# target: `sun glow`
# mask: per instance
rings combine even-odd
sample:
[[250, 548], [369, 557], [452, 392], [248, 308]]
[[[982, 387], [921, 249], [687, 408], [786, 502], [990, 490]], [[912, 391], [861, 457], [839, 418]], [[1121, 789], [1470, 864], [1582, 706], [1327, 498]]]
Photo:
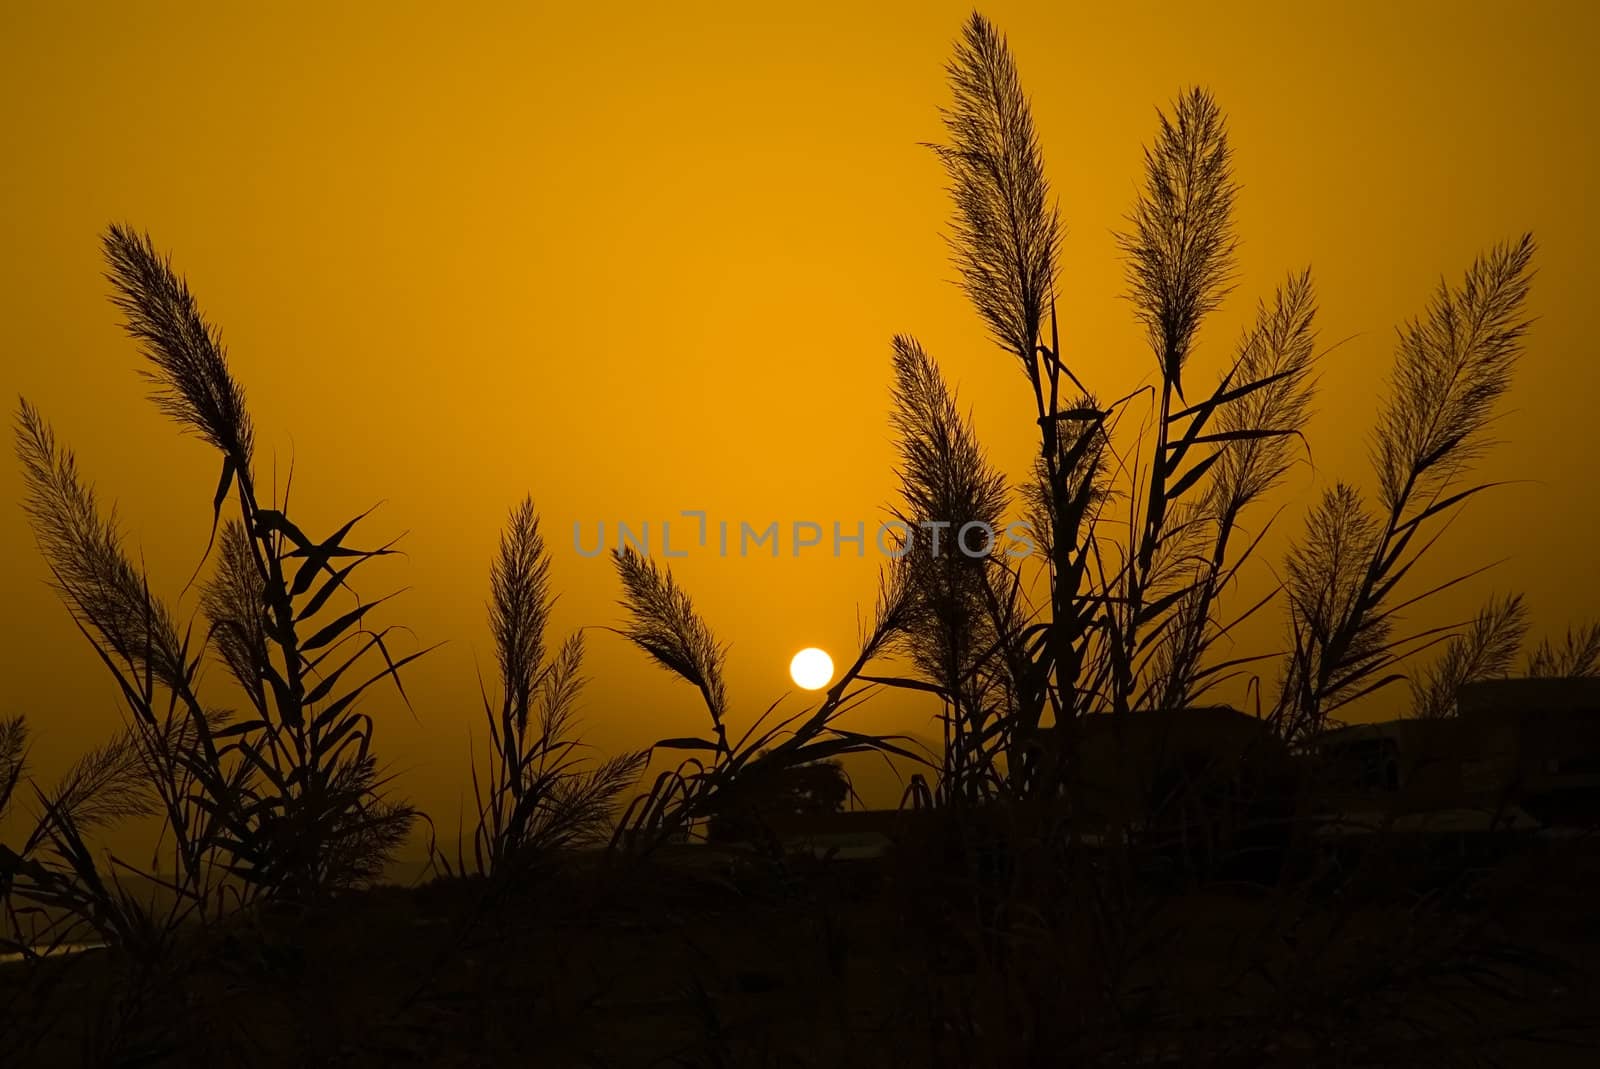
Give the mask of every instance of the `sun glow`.
[[833, 663], [830, 657], [823, 649], [812, 647], [801, 650], [795, 654], [790, 663], [790, 673], [794, 682], [801, 688], [814, 691], [822, 689], [831, 681], [834, 671]]

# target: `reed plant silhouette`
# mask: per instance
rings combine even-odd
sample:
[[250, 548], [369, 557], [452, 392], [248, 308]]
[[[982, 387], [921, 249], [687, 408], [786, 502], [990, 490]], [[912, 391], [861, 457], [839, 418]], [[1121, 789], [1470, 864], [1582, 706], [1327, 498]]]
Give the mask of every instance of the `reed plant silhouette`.
[[867, 699], [879, 686], [862, 673], [874, 659], [888, 652], [905, 631], [911, 610], [910, 587], [905, 568], [891, 567], [883, 571], [874, 615], [863, 628], [858, 654], [817, 705], [774, 720], [782, 699], [774, 702], [737, 737], [730, 734], [730, 707], [722, 674], [727, 652], [667, 569], [627, 546], [612, 555], [624, 591], [621, 603], [628, 620], [616, 631], [659, 666], [697, 688], [709, 718], [709, 734], [656, 741], [650, 753], [690, 753], [675, 766], [658, 773], [648, 790], [627, 805], [617, 829], [613, 844], [631, 850], [648, 850], [675, 839], [704, 834], [707, 822], [720, 813], [737, 813], [741, 805], [780, 794], [788, 770], [849, 754], [876, 753], [920, 761], [926, 758], [905, 748], [903, 737], [863, 734], [839, 726], [838, 719]]
[[1413, 676], [1410, 682], [1413, 717], [1437, 720], [1455, 712], [1456, 695], [1463, 685], [1485, 679], [1504, 677], [1510, 672], [1527, 630], [1527, 614], [1521, 594], [1492, 599], [1483, 607], [1465, 631], [1452, 637], [1435, 660]]
[[[215, 564], [199, 596], [203, 625], [183, 624], [127, 553], [114, 512], [106, 512], [39, 410], [23, 400], [16, 416], [16, 447], [26, 486], [24, 507], [54, 584], [79, 630], [118, 685], [127, 713], [125, 731], [81, 760], [54, 789], [35, 788], [41, 817], [22, 850], [6, 855], [9, 895], [87, 921], [108, 941], [153, 949], [186, 920], [214, 918], [226, 907], [263, 899], [309, 899], [375, 879], [413, 824], [414, 810], [389, 798], [372, 744], [373, 720], [359, 705], [377, 683], [389, 681], [403, 699], [399, 670], [422, 653], [392, 655], [393, 626], [373, 627], [369, 617], [386, 598], [362, 600], [349, 585], [355, 571], [393, 548], [359, 549], [348, 542], [360, 515], [322, 539], [310, 538], [290, 516], [288, 487], [275, 505], [261, 498], [254, 472], [254, 426], [217, 329], [205, 320], [186, 284], [147, 237], [115, 225], [103, 237], [114, 302], [147, 362], [143, 371], [159, 411], [218, 452], [220, 472], [212, 499]], [[104, 873], [83, 836], [95, 826], [149, 812], [161, 816], [163, 845], [145, 868], [113, 856]], [[225, 664], [247, 706], [241, 714], [203, 700], [198, 679], [208, 655]], [[122, 889], [118, 873], [137, 872], [167, 892], [165, 908], [149, 908]]]
[[1471, 576], [1468, 572], [1409, 596], [1400, 595], [1401, 584], [1418, 561], [1435, 545], [1450, 512], [1492, 485], [1470, 481], [1471, 465], [1489, 445], [1487, 431], [1499, 401], [1509, 387], [1528, 326], [1524, 305], [1531, 286], [1533, 240], [1526, 236], [1495, 247], [1471, 265], [1459, 286], [1441, 283], [1425, 315], [1402, 329], [1389, 388], [1373, 437], [1372, 457], [1379, 488], [1377, 513], [1371, 511], [1358, 491], [1343, 482], [1326, 491], [1308, 520], [1306, 535], [1290, 554], [1287, 577], [1291, 647], [1273, 720], [1286, 737], [1301, 740], [1318, 732], [1334, 713], [1351, 702], [1405, 678], [1401, 668], [1407, 657], [1440, 640], [1442, 629], [1401, 630], [1402, 612], [1433, 594]]
[[[951, 243], [964, 288], [998, 345], [1016, 359], [1034, 399], [1040, 446], [1033, 479], [1020, 494], [1031, 526], [1042, 542], [1048, 605], [1027, 604], [1024, 562], [996, 558], [979, 570], [986, 629], [994, 638], [961, 677], [971, 682], [987, 671], [1005, 679], [1006, 710], [994, 717], [984, 779], [991, 794], [1050, 791], [1026, 742], [1050, 721], [1072, 742], [1074, 720], [1089, 712], [1184, 706], [1231, 677], [1250, 659], [1214, 660], [1209, 651], [1238, 621], [1219, 617], [1218, 600], [1261, 541], [1235, 546], [1241, 516], [1284, 478], [1311, 408], [1315, 299], [1309, 272], [1296, 273], [1265, 303], [1219, 383], [1190, 402], [1183, 377], [1203, 323], [1229, 290], [1234, 252], [1232, 153], [1220, 107], [1204, 90], [1184, 91], [1145, 156], [1145, 181], [1119, 242], [1127, 258], [1129, 295], [1157, 366], [1151, 417], [1131, 444], [1117, 430], [1143, 390], [1106, 405], [1086, 386], [1061, 348], [1055, 310], [1061, 232], [1031, 114], [1012, 55], [997, 30], [978, 14], [968, 21], [948, 70], [954, 102], [944, 113], [948, 142], [934, 147], [948, 174], [955, 210]], [[937, 451], [936, 434], [902, 425], [902, 453]], [[950, 673], [931, 674], [921, 665], [920, 677], [951, 701]]]
[[997, 758], [1010, 741], [1007, 730], [1012, 675], [994, 669], [992, 653], [999, 633], [1016, 626], [1017, 588], [996, 592], [989, 584], [1007, 500], [1004, 477], [988, 463], [969, 420], [963, 417], [935, 362], [913, 338], [894, 338], [894, 379], [892, 423], [899, 435], [901, 500], [894, 512], [907, 541], [899, 550], [912, 594], [901, 646], [945, 708], [941, 714], [943, 760], [938, 781], [940, 790], [967, 798], [981, 797], [994, 786], [980, 781], [1002, 764]]
[[581, 630], [568, 637], [552, 655], [544, 638], [555, 597], [550, 587], [549, 559], [531, 497], [512, 511], [490, 574], [489, 616], [500, 679], [499, 705], [482, 697], [490, 744], [486, 773], [481, 779], [474, 760], [473, 784], [478, 813], [472, 839], [472, 870], [459, 847], [454, 871], [474, 871], [490, 877], [513, 877], [557, 851], [603, 844], [611, 838], [617, 801], [641, 773], [647, 754], [627, 753], [597, 761], [587, 759], [575, 734], [578, 701], [586, 681], [583, 675], [584, 640]]
[[[954, 1041], [950, 1064], [1147, 1060], [1194, 1053], [1194, 1063], [1223, 1061], [1304, 1030], [1305, 1049], [1369, 1041], [1338, 1032], [1341, 1013], [1365, 1013], [1379, 1030], [1396, 1026], [1391, 996], [1450, 1004], [1474, 978], [1561, 974], [1559, 962], [1457, 925], [1470, 883], [1453, 885], [1410, 916], [1406, 949], [1340, 953], [1337, 935], [1374, 922], [1416, 877], [1382, 836], [1352, 871], [1328, 873], [1329, 855], [1297, 817], [1310, 745], [1354, 701], [1413, 676], [1414, 704], [1427, 715], [1447, 715], [1458, 684], [1509, 671], [1526, 627], [1521, 598], [1496, 599], [1470, 624], [1406, 629], [1408, 611], [1477, 571], [1413, 590], [1412, 575], [1456, 511], [1491, 486], [1470, 477], [1524, 345], [1534, 243], [1526, 237], [1493, 247], [1403, 329], [1371, 446], [1377, 508], [1349, 483], [1335, 483], [1312, 508], [1271, 591], [1235, 607], [1233, 592], [1277, 516], [1267, 503], [1304, 457], [1320, 355], [1315, 284], [1309, 270], [1294, 270], [1262, 301], [1216, 381], [1197, 387], [1193, 364], [1206, 324], [1235, 285], [1233, 150], [1220, 104], [1204, 89], [1185, 89], [1161, 115], [1120, 241], [1129, 299], [1154, 361], [1155, 383], [1108, 403], [1063, 347], [1056, 312], [1062, 234], [1033, 119], [1010, 48], [993, 24], [974, 13], [951, 58], [945, 143], [934, 147], [948, 178], [955, 213], [949, 239], [963, 289], [992, 337], [1027, 380], [1040, 439], [1032, 481], [1008, 491], [993, 474], [932, 359], [905, 337], [894, 339], [895, 427], [900, 441], [902, 498], [920, 518], [953, 523], [1020, 507], [1045, 552], [1022, 560], [994, 553], [969, 562], [958, 594], [939, 569], [908, 569], [917, 635], [912, 678], [881, 680], [937, 694], [947, 726], [940, 785], [928, 798], [945, 809], [967, 850], [902, 858], [904, 895], [933, 902], [914, 933], [961, 962], [957, 981], [929, 985], [929, 1026]], [[1238, 972], [1211, 974], [1209, 994], [1170, 973], [1175, 947], [1214, 923], [1216, 872], [1184, 869], [1172, 884], [1148, 818], [1171, 800], [1150, 794], [1147, 811], [1106, 818], [1089, 785], [1141, 776], [1129, 718], [1151, 713], [1181, 717], [1229, 683], [1256, 691], [1262, 737], [1276, 736], [1284, 784], [1220, 783], [1230, 793], [1263, 790], [1271, 875], [1228, 948]], [[1288, 618], [1283, 650], [1231, 651], [1240, 624], [1277, 604]], [[1575, 632], [1560, 652], [1545, 643], [1533, 657], [1545, 672], [1588, 662], [1586, 633]], [[1122, 749], [1093, 756], [1118, 768], [1088, 768], [1086, 718], [1105, 714]], [[1281, 934], [1323, 932], [1327, 945], [1282, 953]], [[1278, 993], [1246, 994], [1245, 976], [1277, 976]], [[1422, 672], [1407, 674], [1413, 657], [1437, 646], [1441, 656]], [[1214, 789], [1178, 768], [1179, 790]], [[1149, 1048], [1149, 1035], [1165, 1030], [1176, 1046]], [[1411, 1022], [1438, 1041], [1443, 1026]]]
[[[1052, 792], [1023, 742], [1052, 721], [1070, 766], [1079, 718], [1090, 713], [1184, 708], [1258, 676], [1267, 662], [1279, 660], [1277, 693], [1264, 695], [1262, 719], [1293, 745], [1315, 736], [1349, 703], [1404, 679], [1407, 658], [1457, 634], [1456, 626], [1405, 631], [1403, 613], [1466, 575], [1413, 593], [1404, 586], [1418, 559], [1432, 548], [1451, 513], [1489, 486], [1470, 481], [1471, 465], [1490, 444], [1486, 433], [1522, 349], [1534, 245], [1527, 237], [1491, 249], [1453, 286], [1442, 284], [1424, 317], [1402, 329], [1388, 392], [1372, 441], [1379, 512], [1344, 482], [1324, 492], [1289, 555], [1281, 584], [1240, 608], [1228, 596], [1277, 515], [1244, 526], [1308, 452], [1304, 432], [1312, 411], [1318, 350], [1315, 286], [1309, 271], [1294, 271], [1263, 301], [1216, 382], [1197, 391], [1190, 367], [1206, 322], [1234, 286], [1236, 185], [1225, 116], [1209, 92], [1188, 88], [1159, 117], [1155, 140], [1145, 151], [1143, 181], [1118, 241], [1126, 262], [1128, 296], [1155, 363], [1155, 385], [1103, 404], [1062, 348], [1055, 310], [1062, 239], [1034, 121], [1011, 53], [995, 26], [976, 14], [966, 24], [948, 69], [953, 102], [944, 112], [947, 141], [934, 147], [949, 179], [955, 211], [950, 242], [963, 287], [997, 345], [1014, 359], [1029, 385], [1040, 437], [1035, 479], [1017, 495], [1041, 540], [1047, 605], [1027, 603], [1029, 561], [993, 556], [971, 570], [972, 593], [962, 604], [968, 664], [919, 660], [917, 680], [934, 688], [949, 709], [972, 704], [964, 690], [994, 680], [990, 694], [1006, 696], [984, 730], [983, 773], [959, 772], [992, 794]], [[1009, 503], [966, 430], [904, 417], [918, 405], [918, 387], [901, 373], [915, 343], [896, 339], [896, 421], [903, 458], [938, 457], [946, 486], [984, 487], [983, 516], [999, 515]], [[1287, 653], [1219, 654], [1240, 624], [1279, 600], [1287, 606]], [[974, 502], [933, 499], [924, 473], [909, 465], [905, 494], [934, 519], [960, 521]], [[928, 605], [940, 601], [946, 578], [922, 574], [917, 585]], [[1435, 686], [1469, 667], [1472, 649], [1456, 646], [1460, 660]], [[937, 365], [921, 355], [923, 379], [938, 382]], [[1146, 402], [1151, 415], [1136, 422], [1130, 414]]]
[[1568, 629], [1561, 641], [1554, 643], [1546, 637], [1529, 653], [1525, 667], [1526, 675], [1534, 677], [1592, 677], [1600, 675], [1600, 623], [1590, 622]]
[[18, 715], [0, 721], [0, 819], [8, 813], [16, 789], [26, 769], [28, 730], [25, 717]]
[[[1491, 598], [1465, 629], [1449, 638], [1436, 658], [1411, 678], [1411, 716], [1421, 719], [1443, 719], [1457, 714], [1457, 694], [1464, 684], [1510, 677], [1530, 627], [1522, 594]], [[1600, 674], [1600, 626], [1591, 623], [1568, 629], [1559, 643], [1543, 637], [1524, 657], [1520, 673], [1527, 678], [1585, 678]]]

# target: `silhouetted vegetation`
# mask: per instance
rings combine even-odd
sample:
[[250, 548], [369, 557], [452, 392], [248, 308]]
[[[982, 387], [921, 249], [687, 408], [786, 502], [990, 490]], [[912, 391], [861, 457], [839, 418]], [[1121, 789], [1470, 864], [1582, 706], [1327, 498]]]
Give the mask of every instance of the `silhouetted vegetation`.
[[[22, 400], [15, 420], [27, 515], [58, 594], [123, 700], [124, 726], [47, 786], [29, 773], [27, 722], [0, 720], [0, 817], [31, 804], [19, 844], [0, 846], [1, 950], [22, 960], [0, 970], [0, 1044], [42, 1064], [488, 1064], [537, 1056], [550, 1064], [817, 1065], [1381, 1065], [1526, 1056], [1533, 1040], [1594, 1038], [1593, 983], [1568, 951], [1594, 944], [1581, 897], [1594, 872], [1592, 806], [1575, 818], [1534, 791], [1501, 751], [1471, 750], [1462, 689], [1512, 675], [1530, 626], [1522, 596], [1498, 596], [1462, 625], [1417, 625], [1414, 607], [1478, 573], [1417, 580], [1453, 514], [1493, 486], [1472, 476], [1526, 340], [1534, 245], [1529, 236], [1492, 246], [1403, 329], [1369, 444], [1375, 496], [1337, 480], [1314, 501], [1268, 592], [1234, 604], [1276, 515], [1265, 506], [1305, 457], [1320, 354], [1313, 276], [1295, 268], [1266, 296], [1210, 383], [1195, 368], [1204, 328], [1236, 284], [1233, 149], [1218, 100], [1186, 88], [1160, 116], [1120, 243], [1132, 310], [1154, 360], [1153, 384], [1125, 394], [1088, 382], [1056, 319], [1064, 235], [1021, 75], [999, 30], [975, 13], [955, 44], [939, 159], [954, 203], [950, 248], [967, 297], [1032, 399], [1039, 451], [1021, 485], [1006, 484], [933, 356], [908, 334], [891, 341], [898, 517], [906, 534], [842, 674], [811, 703], [750, 714], [724, 681], [729, 650], [666, 566], [627, 547], [613, 554], [623, 620], [612, 632], [700, 695], [706, 730], [609, 757], [582, 744], [585, 631], [552, 641], [552, 565], [531, 497], [512, 509], [488, 574], [495, 682], [479, 685], [484, 722], [454, 849], [430, 835], [431, 883], [385, 888], [382, 876], [423, 816], [389, 793], [369, 708], [407, 704], [399, 626], [375, 622], [388, 597], [361, 597], [351, 579], [395, 545], [356, 546], [361, 513], [320, 538], [306, 534], [284, 487], [259, 483], [254, 424], [217, 329], [150, 237], [113, 226], [103, 240], [113, 294], [161, 413], [216, 452], [218, 472], [193, 621], [155, 593], [117, 524], [39, 410]], [[888, 687], [937, 705], [939, 748], [849, 728], [848, 714]], [[1600, 675], [1600, 626], [1540, 641], [1521, 666], [1529, 678]], [[883, 760], [912, 777], [898, 812], [857, 814], [844, 758]], [[1403, 681], [1414, 720], [1361, 737], [1338, 734], [1351, 704]], [[140, 820], [160, 827], [157, 856], [138, 866], [97, 846], [107, 828]], [[1239, 651], [1238, 628], [1261, 612], [1283, 613], [1283, 648]], [[1026, 519], [1040, 553], [1016, 557], [994, 536], [1013, 515]], [[1475, 807], [1488, 815], [1469, 835], [1434, 819]], [[228, 697], [201, 681], [208, 660], [227, 669]], [[1457, 778], [1431, 795], [1427, 767], [1453, 763]], [[1228, 687], [1254, 700], [1249, 714], [1215, 703]]]
[[[552, 656], [545, 647], [545, 632], [554, 598], [549, 586], [549, 560], [531, 499], [525, 499], [511, 516], [491, 572], [489, 614], [501, 683], [501, 695], [497, 709], [485, 694], [483, 705], [491, 744], [485, 782], [481, 782], [474, 766], [473, 783], [478, 812], [473, 838], [473, 868], [483, 875], [506, 875], [556, 851], [602, 843], [610, 838], [615, 801], [638, 777], [647, 754], [633, 752], [597, 762], [587, 761], [574, 734], [577, 705], [584, 685], [582, 632], [572, 634]], [[456, 871], [467, 871], [465, 856], [458, 847]]]
[[[12, 891], [72, 908], [106, 939], [126, 943], [157, 940], [192, 912], [203, 918], [221, 909], [225, 893], [239, 905], [258, 896], [307, 898], [377, 877], [415, 818], [409, 806], [387, 800], [372, 743], [373, 721], [356, 703], [379, 681], [399, 682], [398, 669], [420, 654], [391, 657], [388, 628], [373, 628], [365, 621], [384, 598], [361, 601], [347, 583], [356, 569], [391, 549], [357, 550], [346, 541], [359, 516], [320, 541], [305, 535], [287, 513], [288, 486], [277, 508], [261, 504], [253, 469], [253, 429], [241, 388], [229, 371], [219, 331], [205, 321], [186, 285], [146, 238], [113, 226], [104, 239], [115, 303], [148, 362], [147, 376], [158, 409], [220, 453], [220, 474], [213, 499], [213, 538], [220, 534], [217, 565], [203, 592], [206, 630], [183, 629], [121, 547], [121, 535], [38, 410], [23, 401], [17, 420], [17, 450], [28, 490], [24, 505], [60, 596], [118, 686], [130, 715], [128, 732], [85, 760], [54, 793], [40, 791], [41, 822], [23, 852], [31, 882]], [[165, 821], [168, 853], [157, 869], [139, 873], [169, 890], [172, 902], [161, 918], [151, 917], [99, 871], [81, 836], [87, 825], [148, 810], [158, 811]], [[204, 702], [197, 689], [202, 662], [213, 647], [250, 705], [244, 716]], [[230, 499], [238, 515], [221, 521]]]
[[836, 720], [867, 697], [874, 685], [859, 679], [871, 660], [888, 652], [903, 628], [911, 601], [904, 568], [886, 569], [873, 618], [863, 631], [858, 655], [816, 707], [773, 720], [781, 701], [772, 703], [735, 741], [730, 741], [727, 698], [721, 674], [726, 652], [668, 571], [626, 546], [613, 556], [624, 590], [623, 606], [629, 621], [619, 632], [660, 666], [694, 686], [700, 693], [710, 721], [711, 737], [681, 737], [658, 741], [652, 749], [698, 754], [659, 774], [648, 793], [631, 803], [619, 824], [617, 842], [631, 847], [650, 846], [685, 835], [716, 812], [738, 807], [746, 791], [753, 798], [768, 796], [774, 782], [796, 767], [849, 754], [879, 752], [917, 759], [898, 740], [853, 732], [838, 726]]
[[707, 822], [707, 842], [728, 843], [761, 843], [770, 835], [770, 825], [775, 820], [813, 817], [842, 811], [849, 799], [852, 787], [840, 761], [831, 760], [790, 766], [775, 775], [766, 797], [739, 799], [741, 805], [729, 811], [715, 813]]

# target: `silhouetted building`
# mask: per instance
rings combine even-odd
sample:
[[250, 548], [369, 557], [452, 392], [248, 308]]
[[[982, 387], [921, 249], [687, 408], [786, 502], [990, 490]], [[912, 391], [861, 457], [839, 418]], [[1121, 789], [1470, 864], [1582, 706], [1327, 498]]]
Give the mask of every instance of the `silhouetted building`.
[[1456, 717], [1441, 719], [1409, 719], [1353, 725], [1323, 733], [1313, 747], [1315, 807], [1329, 834], [1352, 834], [1366, 831], [1459, 832], [1552, 828], [1593, 823], [1600, 814], [1600, 679], [1507, 679], [1468, 684], [1458, 692]]
[[1090, 714], [1075, 721], [1069, 730], [1058, 726], [1038, 731], [1023, 743], [1045, 779], [1054, 781], [1067, 804], [1078, 840], [1090, 844], [1126, 841], [1179, 857], [1186, 868], [1211, 867], [1261, 846], [1262, 833], [1283, 825], [1292, 793], [1287, 783], [1292, 775], [1288, 751], [1265, 722], [1227, 706], [1216, 706]]
[[1463, 775], [1468, 788], [1509, 793], [1542, 824], [1592, 824], [1600, 817], [1600, 678], [1530, 678], [1486, 681], [1463, 686], [1458, 694], [1458, 718], [1470, 741], [1473, 756]]

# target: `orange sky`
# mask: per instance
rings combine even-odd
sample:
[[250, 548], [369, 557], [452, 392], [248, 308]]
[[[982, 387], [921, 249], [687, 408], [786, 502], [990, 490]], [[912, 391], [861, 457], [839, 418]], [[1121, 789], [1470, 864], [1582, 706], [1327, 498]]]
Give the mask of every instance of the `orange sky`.
[[[957, 292], [941, 235], [948, 215], [940, 165], [919, 143], [941, 137], [942, 68], [967, 8], [926, 2], [895, 5], [587, 5], [302, 7], [220, 14], [208, 6], [7, 4], [0, 14], [0, 315], [7, 327], [0, 393], [37, 402], [119, 512], [160, 589], [175, 597], [204, 547], [215, 462], [210, 450], [175, 433], [146, 401], [101, 279], [97, 235], [109, 221], [131, 221], [170, 250], [225, 336], [257, 421], [261, 476], [294, 460], [301, 523], [325, 531], [377, 500], [371, 539], [406, 531], [408, 556], [368, 582], [411, 587], [394, 612], [425, 641], [448, 640], [409, 676], [418, 716], [390, 709], [377, 737], [404, 790], [445, 825], [453, 825], [478, 705], [475, 663], [493, 669], [482, 613], [490, 554], [506, 509], [531, 490], [554, 545], [559, 629], [618, 622], [610, 565], [572, 552], [572, 523], [659, 520], [696, 507], [735, 522], [873, 520], [894, 491], [886, 414], [890, 335], [911, 331], [940, 359], [1001, 466], [1022, 473], [1034, 443], [1028, 388]], [[1195, 367], [1216, 368], [1259, 296], [1289, 269], [1312, 264], [1319, 285], [1323, 342], [1352, 339], [1324, 362], [1313, 458], [1279, 497], [1288, 533], [1318, 486], [1337, 475], [1370, 485], [1363, 447], [1398, 323], [1488, 244], [1532, 228], [1541, 241], [1532, 341], [1485, 476], [1528, 479], [1480, 502], [1455, 527], [1438, 569], [1512, 559], [1491, 576], [1434, 606], [1439, 619], [1469, 612], [1490, 589], [1525, 589], [1541, 630], [1596, 610], [1590, 526], [1596, 360], [1583, 315], [1594, 299], [1586, 260], [1599, 245], [1594, 7], [1577, 4], [1104, 5], [995, 3], [983, 9], [1008, 33], [1033, 104], [1067, 233], [1061, 307], [1068, 358], [1103, 396], [1121, 395], [1152, 371], [1110, 234], [1129, 206], [1156, 109], [1188, 83], [1210, 86], [1229, 114], [1241, 191], [1239, 289], [1204, 331]], [[785, 689], [788, 655], [811, 643], [848, 655], [877, 562], [816, 552], [798, 559], [695, 554], [674, 568], [731, 650], [729, 691], [746, 719]], [[118, 721], [116, 693], [48, 589], [20, 509], [16, 465], [0, 465], [0, 586], [10, 637], [0, 645], [0, 713], [27, 712], [36, 725], [35, 763], [48, 772]], [[606, 750], [700, 729], [697, 698], [603, 631], [591, 637], [590, 739]], [[867, 730], [928, 730], [933, 709], [893, 696], [856, 715]], [[1278, 621], [1250, 640], [1270, 646]]]

